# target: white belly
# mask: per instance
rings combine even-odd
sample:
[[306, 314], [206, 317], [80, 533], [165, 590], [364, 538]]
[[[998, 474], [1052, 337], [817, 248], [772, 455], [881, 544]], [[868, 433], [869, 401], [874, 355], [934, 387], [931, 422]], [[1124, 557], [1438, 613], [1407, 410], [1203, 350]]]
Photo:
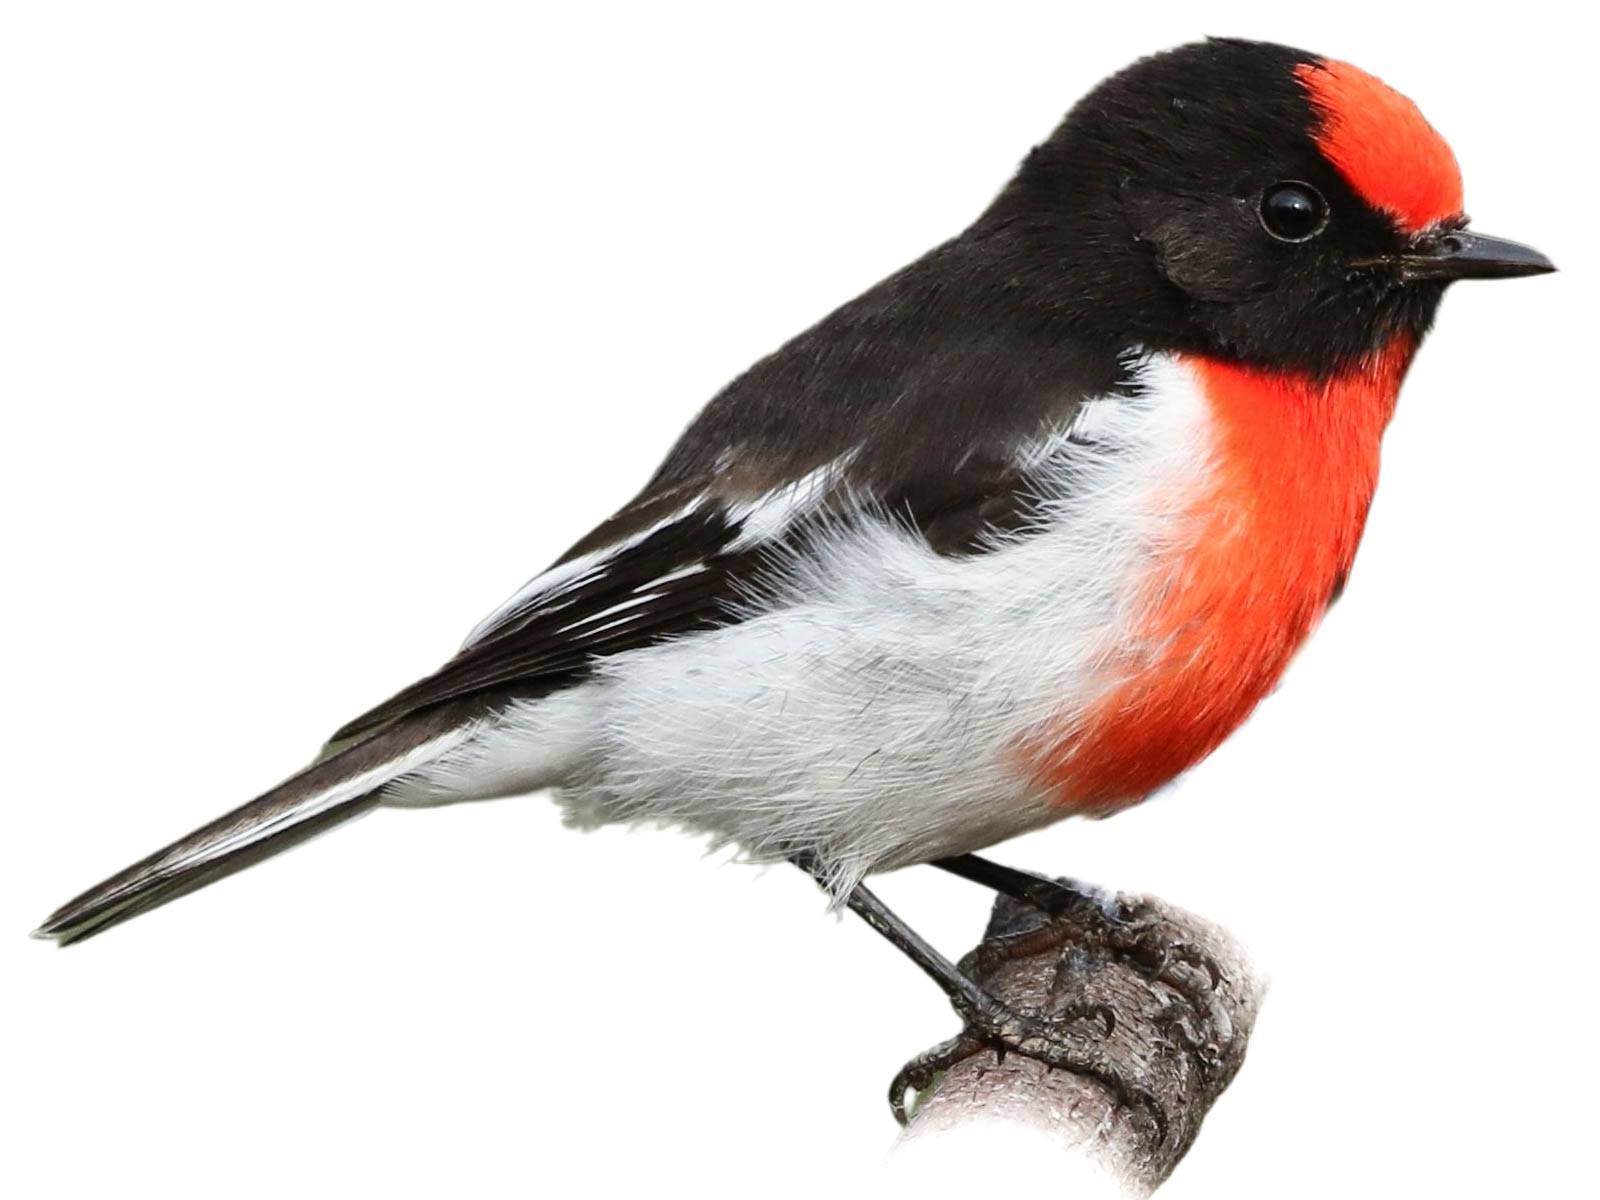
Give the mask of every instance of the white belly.
[[825, 865], [837, 895], [869, 872], [976, 849], [1048, 822], [1070, 810], [1031, 777], [1015, 751], [1030, 730], [1091, 703], [1109, 684], [1102, 669], [1134, 623], [1131, 606], [1143, 566], [1173, 537], [1174, 517], [1203, 475], [1206, 459], [1206, 408], [1186, 369], [1158, 358], [1147, 367], [1143, 395], [1086, 404], [1073, 428], [1035, 449], [1059, 478], [1038, 530], [1012, 537], [991, 552], [942, 558], [915, 535], [876, 521], [839, 533], [777, 571], [782, 584], [744, 622], [607, 659], [591, 682], [512, 712], [448, 761], [392, 790], [396, 801], [453, 799], [552, 784], [579, 823], [661, 820], [738, 844], [755, 860], [809, 853]]

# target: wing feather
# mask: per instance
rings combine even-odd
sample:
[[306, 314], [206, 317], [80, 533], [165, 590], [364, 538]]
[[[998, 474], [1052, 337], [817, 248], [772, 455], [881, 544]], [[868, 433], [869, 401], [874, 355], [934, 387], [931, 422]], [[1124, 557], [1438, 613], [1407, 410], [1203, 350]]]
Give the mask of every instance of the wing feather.
[[1132, 385], [1133, 364], [1119, 349], [1087, 338], [1053, 309], [1018, 310], [1014, 268], [1003, 240], [961, 239], [948, 243], [830, 315], [734, 381], [707, 405], [636, 500], [604, 522], [481, 623], [453, 660], [339, 730], [332, 745], [369, 734], [406, 714], [469, 695], [547, 692], [582, 679], [604, 658], [745, 617], [774, 561], [814, 552], [828, 540], [804, 537], [813, 524], [893, 519], [919, 532], [938, 554], [988, 553], [1007, 535], [1024, 536], [1040, 500], [1029, 448], [1071, 426], [1085, 399], [1115, 395]]

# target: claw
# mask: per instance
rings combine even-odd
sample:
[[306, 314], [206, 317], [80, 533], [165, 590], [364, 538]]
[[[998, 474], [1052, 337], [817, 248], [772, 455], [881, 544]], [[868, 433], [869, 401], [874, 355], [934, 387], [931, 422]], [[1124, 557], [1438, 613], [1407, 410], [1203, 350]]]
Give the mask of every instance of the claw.
[[1153, 1097], [1145, 1096], [1143, 1102], [1143, 1106], [1155, 1129], [1155, 1141], [1158, 1147], [1166, 1142], [1170, 1127], [1165, 1111]]
[[1117, 1021], [1114, 1010], [1108, 1005], [1098, 1003], [1080, 1004], [1068, 1004], [1059, 1004], [1051, 1015], [1055, 1021], [1064, 1022], [1087, 1019], [1098, 1020], [1104, 1027], [1103, 1037], [1109, 1037], [1115, 1032]]
[[1116, 1029], [1117, 1021], [1114, 1010], [1109, 1005], [1098, 1005], [1099, 1015], [1103, 1018], [1105, 1026], [1104, 1036], [1108, 1038], [1113, 1035]]
[[[1066, 1071], [1097, 1083], [1109, 1094], [1116, 1106], [1144, 1110], [1153, 1125], [1158, 1146], [1167, 1140], [1169, 1121], [1152, 1093], [1127, 1079], [1101, 1049], [1075, 1048], [1059, 1040], [1043, 1021], [1014, 1011], [996, 1000], [989, 1004], [974, 1005], [971, 1012], [962, 1013], [968, 1028], [961, 1034], [906, 1064], [892, 1081], [889, 1092], [890, 1107], [898, 1123], [905, 1126], [910, 1118], [905, 1098], [909, 1091], [924, 1092], [939, 1073], [985, 1049], [991, 1049], [1000, 1063], [1013, 1052], [1043, 1063], [1049, 1071]], [[1072, 1017], [1096, 1017], [1104, 1022], [1107, 1037], [1116, 1029], [1116, 1016], [1108, 1006], [1098, 1004], [1081, 1006]]]
[[984, 1045], [967, 1034], [963, 1033], [920, 1055], [904, 1065], [891, 1082], [889, 1093], [889, 1103], [896, 1120], [903, 1127], [910, 1119], [905, 1100], [907, 1091], [925, 1092], [931, 1087], [938, 1074], [982, 1050]]
[[897, 1074], [891, 1085], [889, 1093], [889, 1101], [892, 1113], [897, 1123], [903, 1127], [908, 1124], [909, 1118], [905, 1103], [905, 1096], [910, 1086], [903, 1081], [902, 1075]]
[[905, 1126], [909, 1120], [906, 1098], [908, 1093], [920, 1094], [932, 1084], [932, 1074], [921, 1070], [916, 1059], [905, 1065], [896, 1075], [890, 1085], [889, 1098], [891, 1109], [898, 1124]]
[[[1149, 977], [1152, 982], [1163, 982], [1163, 976], [1172, 963], [1173, 957], [1173, 951], [1171, 947], [1164, 944], [1157, 947], [1155, 962], [1149, 973]], [[1141, 938], [1140, 953], [1146, 952]]]
[[1164, 1041], [1170, 1046], [1186, 1052], [1193, 1057], [1203, 1071], [1213, 1070], [1223, 1062], [1223, 1047], [1215, 1037], [1202, 1038], [1191, 1024], [1185, 1004], [1172, 1004], [1156, 1016], [1155, 1021]]
[[1168, 949], [1169, 955], [1197, 970], [1204, 972], [1208, 979], [1209, 987], [1214, 991], [1220, 986], [1224, 978], [1219, 966], [1208, 956], [1198, 950], [1191, 944], [1184, 942], [1172, 944]]

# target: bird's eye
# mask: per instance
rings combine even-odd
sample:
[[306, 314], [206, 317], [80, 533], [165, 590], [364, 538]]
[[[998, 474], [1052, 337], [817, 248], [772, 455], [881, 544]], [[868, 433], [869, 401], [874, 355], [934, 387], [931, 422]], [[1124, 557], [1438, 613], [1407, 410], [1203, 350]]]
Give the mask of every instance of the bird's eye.
[[1319, 234], [1326, 225], [1329, 214], [1328, 205], [1320, 193], [1311, 185], [1300, 182], [1280, 182], [1266, 189], [1260, 201], [1259, 214], [1262, 227], [1273, 237], [1284, 242], [1303, 242]]

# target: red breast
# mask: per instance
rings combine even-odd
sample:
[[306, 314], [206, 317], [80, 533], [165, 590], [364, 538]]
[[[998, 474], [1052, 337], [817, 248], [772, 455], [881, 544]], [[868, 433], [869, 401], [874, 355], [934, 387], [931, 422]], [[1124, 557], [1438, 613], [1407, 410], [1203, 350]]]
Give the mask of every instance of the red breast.
[[1108, 689], [1087, 713], [1060, 720], [1028, 748], [1034, 773], [1075, 810], [1104, 811], [1135, 802], [1203, 758], [1237, 727], [1273, 686], [1322, 615], [1351, 566], [1377, 481], [1381, 437], [1415, 346], [1398, 340], [1357, 369], [1330, 381], [1315, 381], [1197, 357], [1185, 359], [1209, 406], [1210, 471], [1185, 506], [1178, 533], [1138, 587], [1137, 626], [1127, 643], [1140, 649], [1121, 653], [1106, 665]]

